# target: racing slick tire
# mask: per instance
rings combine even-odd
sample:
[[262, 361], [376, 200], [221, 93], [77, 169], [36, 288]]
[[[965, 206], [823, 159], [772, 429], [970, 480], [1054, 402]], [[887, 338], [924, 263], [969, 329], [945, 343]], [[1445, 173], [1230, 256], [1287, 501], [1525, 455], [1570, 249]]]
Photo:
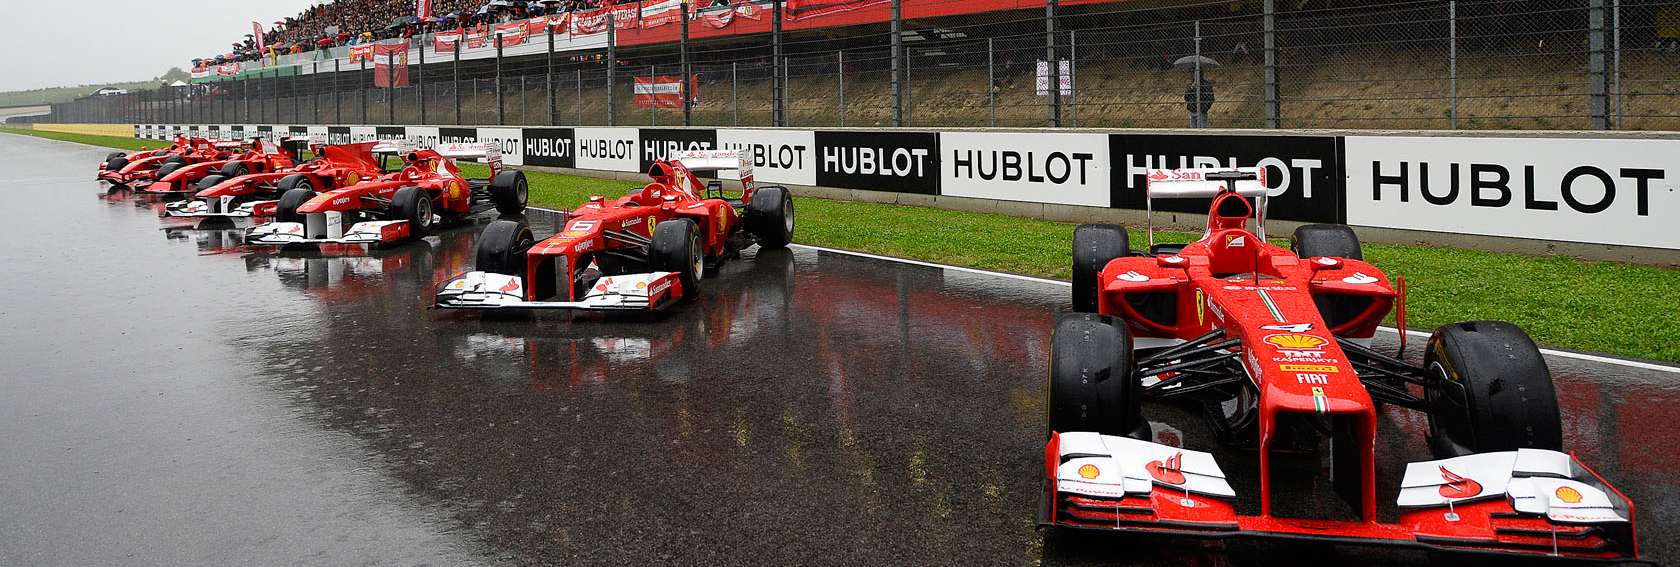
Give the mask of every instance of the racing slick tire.
[[197, 190], [201, 191], [206, 190], [215, 186], [226, 180], [227, 178], [219, 174], [212, 174], [198, 180], [200, 181], [195, 186]]
[[164, 177], [185, 166], [185, 164], [181, 162], [166, 162], [152, 174], [152, 179], [161, 179]]
[[161, 164], [178, 163], [185, 165], [188, 163], [185, 157], [175, 153], [169, 153], [161, 162]]
[[751, 234], [757, 238], [760, 246], [766, 248], [775, 248], [786, 247], [791, 241], [795, 226], [795, 216], [790, 194], [786, 188], [778, 186], [771, 186], [757, 189], [747, 211], [747, 226]]
[[111, 170], [120, 169], [121, 166], [113, 167], [113, 163], [115, 160], [122, 159], [122, 164], [126, 166], [127, 160], [126, 161], [127, 154], [123, 152], [112, 152], [105, 158], [102, 169]]
[[479, 271], [522, 277], [526, 276], [526, 252], [535, 242], [533, 232], [524, 221], [497, 220], [489, 223], [481, 233], [477, 244], [476, 259], [476, 266]]
[[1099, 311], [1099, 300], [1098, 280], [1101, 270], [1113, 259], [1130, 255], [1129, 236], [1124, 227], [1108, 224], [1082, 224], [1075, 228], [1072, 255], [1073, 262], [1071, 287], [1074, 312], [1095, 313]]
[[1046, 403], [1048, 432], [1088, 431], [1148, 440], [1151, 432], [1148, 423], [1141, 415], [1139, 385], [1131, 373], [1131, 336], [1124, 323], [1110, 316], [1091, 313], [1071, 313], [1059, 317], [1054, 328]]
[[1551, 375], [1535, 343], [1522, 329], [1510, 323], [1497, 321], [1473, 321], [1448, 324], [1436, 330], [1427, 343], [1425, 358], [1426, 379], [1432, 383], [1426, 390], [1430, 450], [1439, 459], [1467, 454], [1533, 448], [1561, 451], [1562, 440], [1560, 412]]
[[403, 187], [394, 194], [391, 201], [391, 220], [408, 220], [411, 235], [416, 238], [425, 237], [433, 225], [432, 202], [426, 190], [419, 187]]
[[1359, 237], [1349, 226], [1336, 224], [1307, 224], [1296, 228], [1291, 239], [1292, 249], [1300, 258], [1325, 257], [1334, 257], [1348, 259], [1363, 260]]
[[118, 156], [108, 158], [103, 169], [110, 171], [119, 171], [126, 166], [129, 162], [125, 155], [116, 155]]
[[220, 173], [228, 178], [235, 178], [250, 174], [250, 168], [246, 163], [238, 161], [231, 161], [221, 166]]
[[276, 189], [282, 194], [293, 189], [304, 189], [313, 192], [315, 188], [307, 175], [299, 174], [292, 174], [281, 179], [276, 185]]
[[283, 192], [276, 206], [274, 222], [304, 222], [303, 215], [298, 212], [298, 208], [316, 196], [315, 192], [306, 188], [294, 188]]
[[492, 199], [498, 212], [505, 215], [518, 214], [525, 210], [528, 200], [528, 183], [523, 171], [502, 171], [492, 179], [489, 189]]
[[649, 264], [652, 271], [677, 272], [683, 291], [682, 301], [691, 301], [699, 296], [701, 282], [704, 276], [704, 265], [705, 255], [701, 245], [700, 232], [696, 223], [689, 219], [674, 219], [658, 223], [655, 228], [649, 252]]

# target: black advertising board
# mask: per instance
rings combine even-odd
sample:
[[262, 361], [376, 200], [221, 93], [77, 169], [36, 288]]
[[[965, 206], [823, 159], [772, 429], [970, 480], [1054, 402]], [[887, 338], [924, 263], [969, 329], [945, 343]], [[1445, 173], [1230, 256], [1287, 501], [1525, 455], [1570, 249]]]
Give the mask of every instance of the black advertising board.
[[308, 130], [307, 126], [288, 126], [288, 132], [292, 134], [307, 134]]
[[816, 184], [820, 186], [935, 195], [939, 195], [940, 177], [938, 134], [930, 132], [898, 132], [816, 131], [815, 136]]
[[330, 126], [328, 129], [328, 144], [346, 144], [351, 143], [351, 133], [349, 127], [339, 126]]
[[655, 160], [668, 159], [672, 154], [680, 151], [717, 149], [717, 135], [715, 129], [664, 129], [642, 128], [639, 132], [639, 141], [637, 152], [640, 171], [647, 171]]
[[523, 128], [522, 138], [524, 161], [525, 165], [571, 168], [575, 167], [576, 162], [575, 141], [575, 133], [573, 128]]
[[438, 144], [469, 143], [477, 142], [477, 128], [454, 128], [440, 127], [438, 130]]
[[[1331, 136], [1112, 134], [1110, 140], [1112, 175], [1112, 207], [1139, 210], [1145, 209], [1146, 174], [1149, 169], [1170, 169], [1186, 167], [1267, 167], [1266, 178], [1273, 195], [1268, 199], [1268, 218], [1306, 222], [1340, 223], [1345, 221], [1346, 209], [1342, 197], [1344, 174], [1339, 154], [1340, 138]], [[1154, 210], [1189, 213], [1207, 213], [1207, 200], [1157, 199], [1153, 205]]]
[[406, 138], [406, 128], [399, 126], [377, 126], [375, 129], [375, 135], [378, 140], [400, 140]]

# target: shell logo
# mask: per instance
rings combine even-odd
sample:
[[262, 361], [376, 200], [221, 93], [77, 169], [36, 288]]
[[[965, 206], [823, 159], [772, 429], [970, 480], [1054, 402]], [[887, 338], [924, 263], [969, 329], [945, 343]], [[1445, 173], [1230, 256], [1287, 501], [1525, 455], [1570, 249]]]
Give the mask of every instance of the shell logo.
[[1572, 487], [1564, 486], [1555, 490], [1554, 494], [1560, 501], [1573, 504], [1581, 501], [1583, 497], [1581, 493]]
[[1327, 343], [1325, 339], [1309, 335], [1293, 334], [1268, 335], [1262, 341], [1281, 348], [1300, 350], [1314, 349]]
[[354, 185], [360, 182], [360, 176], [356, 173], [352, 172], [348, 174], [344, 185]]
[[452, 200], [456, 200], [460, 199], [460, 184], [458, 183], [451, 182], [448, 189], [449, 199]]
[[1100, 472], [1099, 468], [1090, 464], [1085, 464], [1078, 469], [1077, 472], [1080, 476], [1086, 479], [1093, 479], [1099, 476]]
[[640, 290], [645, 289], [648, 285], [644, 282], [638, 282], [636, 286], [637, 289]]

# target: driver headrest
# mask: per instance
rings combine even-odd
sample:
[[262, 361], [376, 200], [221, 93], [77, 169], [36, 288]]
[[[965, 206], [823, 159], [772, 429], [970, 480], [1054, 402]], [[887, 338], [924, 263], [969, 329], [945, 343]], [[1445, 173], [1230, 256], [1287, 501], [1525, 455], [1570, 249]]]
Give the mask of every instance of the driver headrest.
[[1215, 229], [1241, 228], [1245, 226], [1247, 219], [1253, 215], [1253, 207], [1246, 198], [1234, 192], [1223, 192], [1216, 197], [1212, 211], [1211, 223]]

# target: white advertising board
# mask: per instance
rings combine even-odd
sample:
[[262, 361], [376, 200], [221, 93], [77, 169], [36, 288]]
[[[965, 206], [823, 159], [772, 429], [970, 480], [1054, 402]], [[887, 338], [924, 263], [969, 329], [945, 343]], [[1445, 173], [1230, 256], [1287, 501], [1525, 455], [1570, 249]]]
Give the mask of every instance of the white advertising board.
[[1111, 198], [1109, 141], [1106, 134], [1020, 133], [941, 133], [939, 139], [942, 195], [1004, 200], [1109, 207]]
[[502, 153], [502, 160], [505, 165], [520, 166], [524, 165], [523, 156], [523, 135], [520, 128], [477, 128], [477, 137], [479, 142], [488, 143], [495, 143], [500, 146]]
[[1675, 230], [1669, 217], [1680, 208], [1680, 140], [1530, 139], [1519, 138], [1347, 137], [1345, 141], [1347, 222], [1352, 225], [1673, 249], [1680, 248], [1680, 230]]
[[639, 133], [637, 128], [597, 128], [581, 127], [575, 129], [576, 150], [576, 168], [626, 172], [639, 172], [638, 140]]
[[[781, 183], [810, 186], [816, 185], [816, 170], [814, 161], [815, 135], [814, 131], [718, 129], [717, 134], [718, 148], [726, 150], [741, 150], [748, 153], [749, 159], [753, 165], [754, 178], [759, 183]], [[737, 179], [738, 175], [733, 171], [720, 171], [719, 177], [725, 179]]]

